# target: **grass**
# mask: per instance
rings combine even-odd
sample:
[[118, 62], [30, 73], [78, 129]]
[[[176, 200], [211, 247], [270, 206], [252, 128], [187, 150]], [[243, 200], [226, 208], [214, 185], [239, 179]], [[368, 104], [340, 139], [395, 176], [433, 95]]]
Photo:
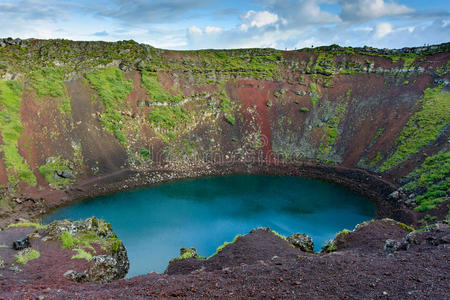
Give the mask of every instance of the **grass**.
[[425, 159], [425, 161], [417, 168], [412, 172], [406, 176], [406, 180], [410, 181], [403, 187], [407, 191], [423, 191], [423, 193], [416, 198], [416, 202], [418, 205], [415, 209], [419, 211], [425, 211], [434, 208], [439, 204], [447, 200], [449, 196], [450, 182], [450, 177], [447, 175], [450, 174], [450, 152], [440, 152]]
[[269, 79], [278, 78], [280, 74], [278, 66], [283, 60], [282, 55], [279, 51], [271, 49], [236, 49], [238, 50], [220, 51], [202, 50], [189, 52], [185, 52], [191, 55], [195, 62], [192, 66], [188, 65], [184, 66], [196, 72], [211, 73], [209, 72], [233, 73], [243, 77], [259, 79]]
[[225, 115], [225, 119], [229, 124], [234, 125], [235, 123], [235, 119], [234, 115], [228, 113], [226, 114]]
[[150, 99], [155, 102], [160, 103], [180, 103], [183, 99], [183, 94], [181, 93], [173, 97], [169, 92], [166, 92], [159, 82], [156, 74], [152, 74], [144, 71], [141, 78], [142, 82], [142, 86], [147, 90], [147, 94]]
[[12, 183], [25, 182], [32, 186], [36, 186], [36, 178], [25, 159], [20, 154], [18, 148], [18, 141], [21, 135], [23, 128], [21, 121], [19, 108], [21, 104], [21, 98], [23, 90], [22, 86], [16, 81], [6, 81], [0, 80], [0, 129], [3, 143], [0, 147], [0, 149], [3, 153], [3, 158], [7, 172], [8, 180]]
[[[59, 238], [61, 241], [61, 247], [78, 251], [77, 249], [84, 251], [88, 249], [94, 253], [96, 253], [96, 251], [92, 244], [100, 245], [102, 249], [109, 250], [111, 255], [117, 252], [122, 244], [121, 240], [114, 236], [108, 238], [104, 238], [98, 235], [95, 231], [91, 231], [87, 230], [87, 231], [80, 232], [75, 235], [73, 235], [68, 232], [64, 232], [60, 234]], [[107, 223], [101, 220], [99, 222], [99, 229], [102, 226], [107, 226]], [[82, 251], [78, 254], [82, 255]]]
[[149, 121], [154, 125], [159, 126], [165, 129], [173, 129], [188, 121], [189, 117], [187, 111], [177, 106], [159, 106], [161, 107], [156, 107], [151, 111], [149, 113]]
[[71, 234], [67, 232], [63, 232], [59, 237], [62, 243], [62, 248], [72, 248], [75, 246], [73, 238]]
[[40, 252], [34, 249], [27, 248], [27, 249], [21, 251], [17, 254], [15, 255], [17, 263], [21, 264], [25, 264], [30, 261], [36, 259], [38, 259], [40, 256]]
[[49, 158], [47, 163], [39, 167], [39, 170], [46, 180], [48, 182], [54, 187], [58, 189], [63, 189], [75, 182], [75, 178], [69, 178], [55, 177], [56, 172], [64, 172], [64, 171], [73, 173], [69, 166], [70, 162], [68, 160], [64, 160], [59, 157], [53, 157]]
[[424, 91], [424, 96], [419, 102], [422, 106], [409, 120], [400, 133], [396, 140], [396, 150], [380, 167], [381, 172], [387, 171], [399, 165], [413, 155], [419, 152], [422, 148], [435, 140], [440, 135], [442, 130], [450, 121], [450, 93], [446, 92], [441, 92], [441, 88], [437, 88], [431, 89], [429, 88]]
[[66, 97], [67, 93], [67, 90], [64, 84], [64, 74], [63, 70], [54, 68], [44, 68], [40, 69], [35, 69], [30, 75], [32, 85], [37, 94], [41, 98], [47, 96], [57, 98], [61, 98], [61, 102], [59, 106], [60, 112], [69, 116], [71, 112], [71, 105], [70, 98]]
[[125, 121], [120, 111], [128, 107], [126, 100], [128, 96], [133, 89], [133, 85], [131, 80], [126, 81], [123, 72], [119, 69], [114, 67], [99, 70], [85, 75], [91, 85], [97, 92], [105, 108], [102, 114], [101, 121], [106, 130], [112, 132], [117, 139], [124, 145], [127, 145], [127, 140], [124, 130], [124, 125]]
[[309, 109], [306, 107], [301, 107], [300, 110], [300, 112], [305, 113], [309, 112]]
[[282, 235], [277, 232], [273, 230], [271, 230], [272, 233], [278, 237], [286, 241], [288, 239], [283, 235]]
[[319, 87], [314, 83], [310, 83], [310, 85], [311, 93], [315, 95], [311, 96], [311, 100], [313, 104], [313, 106], [314, 108], [317, 102], [320, 98], [321, 96], [321, 92]]
[[84, 249], [77, 248], [73, 249], [73, 250], [77, 252], [78, 254], [72, 256], [71, 258], [74, 259], [85, 259], [89, 261], [93, 259], [93, 257], [91, 253], [85, 251]]
[[33, 71], [30, 75], [32, 85], [35, 90], [37, 94], [40, 98], [47, 96], [54, 97], [63, 97], [66, 93], [66, 88], [64, 84], [64, 75], [63, 71], [58, 69], [52, 68], [44, 68]]
[[238, 238], [239, 238], [243, 235], [237, 234], [233, 239], [231, 242], [227, 242], [227, 241], [216, 249], [216, 252], [209, 257], [208, 258], [208, 259], [219, 253], [227, 246], [236, 242]]
[[150, 150], [144, 147], [142, 147], [139, 152], [141, 157], [144, 161], [148, 161], [150, 158], [151, 154]]
[[189, 248], [191, 249], [183, 248], [179, 251], [181, 252], [180, 256], [171, 259], [171, 261], [187, 259], [191, 258], [198, 259], [206, 259], [205, 257], [198, 255], [198, 254], [195, 248]]
[[43, 225], [38, 223], [28, 222], [18, 222], [20, 223], [9, 224], [7, 228], [22, 227], [33, 227], [38, 230], [47, 228], [47, 225]]

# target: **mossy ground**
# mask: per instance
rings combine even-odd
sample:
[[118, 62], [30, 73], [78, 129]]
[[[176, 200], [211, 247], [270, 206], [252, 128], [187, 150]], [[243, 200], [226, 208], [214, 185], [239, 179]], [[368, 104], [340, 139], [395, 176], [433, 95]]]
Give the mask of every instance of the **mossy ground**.
[[126, 99], [133, 88], [132, 82], [126, 80], [122, 71], [117, 68], [105, 68], [85, 75], [91, 85], [98, 93], [99, 97], [105, 108], [102, 114], [101, 121], [105, 128], [107, 130], [111, 131], [120, 142], [125, 145], [127, 144], [127, 138], [124, 129], [125, 122], [124, 117], [121, 113], [122, 110], [127, 109], [128, 105], [127, 104]]
[[379, 170], [383, 172], [387, 171], [400, 164], [413, 155], [417, 153], [431, 142], [435, 141], [437, 137], [441, 134], [442, 129], [450, 122], [450, 93], [441, 91], [441, 88], [429, 88], [425, 90], [423, 98], [419, 101], [420, 109], [410, 118], [408, 122], [403, 128], [396, 140], [395, 152], [380, 166]]
[[28, 248], [26, 248], [26, 249], [19, 252], [19, 253], [15, 255], [17, 263], [21, 264], [25, 264], [32, 260], [37, 259], [40, 257], [40, 252], [34, 249]]
[[25, 182], [32, 186], [36, 185], [36, 178], [27, 162], [25, 160], [20, 154], [18, 148], [18, 141], [23, 130], [19, 109], [21, 104], [21, 100], [23, 88], [17, 81], [6, 81], [0, 80], [0, 128], [2, 140], [3, 143], [0, 148], [3, 153], [3, 159], [7, 170], [10, 183], [16, 184], [20, 182]]

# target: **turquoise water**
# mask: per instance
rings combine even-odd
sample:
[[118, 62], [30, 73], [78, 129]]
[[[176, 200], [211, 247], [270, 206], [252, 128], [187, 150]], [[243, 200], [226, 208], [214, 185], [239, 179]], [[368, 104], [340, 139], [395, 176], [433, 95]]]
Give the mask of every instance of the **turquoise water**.
[[152, 271], [163, 272], [170, 259], [179, 255], [179, 249], [183, 247], [195, 247], [200, 255], [209, 256], [225, 241], [231, 241], [236, 234], [245, 234], [256, 227], [269, 227], [281, 234], [288, 235], [298, 232], [306, 233], [312, 236], [317, 250], [328, 240], [333, 238], [335, 233], [345, 228], [352, 229], [357, 224], [374, 217], [375, 211], [373, 204], [363, 197], [350, 191], [344, 187], [317, 180], [297, 177], [254, 175], [235, 176], [192, 179], [157, 185], [142, 189], [129, 191], [77, 202], [65, 207], [58, 209], [43, 217], [43, 222], [48, 223], [57, 219], [69, 219], [78, 220], [93, 216], [109, 221], [117, 235], [124, 243], [127, 249], [130, 261], [130, 269], [128, 277], [147, 273]]

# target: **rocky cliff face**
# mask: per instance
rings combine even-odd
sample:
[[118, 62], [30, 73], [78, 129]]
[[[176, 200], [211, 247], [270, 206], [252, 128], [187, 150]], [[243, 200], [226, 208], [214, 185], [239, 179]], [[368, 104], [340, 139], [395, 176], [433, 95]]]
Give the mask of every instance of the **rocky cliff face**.
[[96, 42], [75, 42], [64, 40], [22, 40], [2, 39], [0, 43], [0, 183], [2, 187], [1, 211], [4, 217], [25, 211], [35, 214], [74, 198], [102, 192], [112, 188], [122, 188], [169, 179], [175, 176], [193, 176], [225, 169], [231, 173], [238, 164], [240, 172], [256, 164], [281, 168], [290, 165], [324, 166], [330, 170], [336, 168], [357, 169], [403, 188], [390, 196], [392, 201], [399, 201], [405, 206], [419, 210], [441, 209], [441, 217], [446, 214], [445, 203], [448, 199], [449, 167], [448, 137], [450, 116], [449, 72], [450, 44], [397, 50], [382, 50], [370, 48], [343, 48], [336, 46], [290, 51], [263, 49], [176, 51], [162, 50], [128, 41], [114, 43]]

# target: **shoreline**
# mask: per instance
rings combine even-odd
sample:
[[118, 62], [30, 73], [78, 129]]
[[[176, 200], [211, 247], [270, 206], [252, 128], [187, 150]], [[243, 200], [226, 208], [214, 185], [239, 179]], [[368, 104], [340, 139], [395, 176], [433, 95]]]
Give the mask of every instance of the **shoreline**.
[[[25, 207], [28, 209], [19, 209], [2, 221], [22, 218], [37, 219], [50, 212], [60, 207], [68, 205], [74, 202], [129, 190], [143, 188], [157, 184], [192, 178], [238, 175], [259, 175], [257, 174], [288, 176], [295, 176], [316, 179], [329, 182], [343, 186], [363, 196], [375, 204], [377, 218], [393, 217], [393, 212], [401, 207], [394, 201], [390, 200], [386, 197], [398, 188], [395, 184], [377, 174], [371, 173], [366, 170], [336, 166], [328, 166], [308, 161], [299, 161], [287, 163], [253, 163], [209, 164], [194, 164], [162, 168], [158, 167], [143, 170], [125, 169], [99, 177], [94, 177], [79, 183], [64, 191], [56, 190], [47, 192], [43, 197], [45, 201], [45, 206], [40, 208], [36, 205]], [[60, 197], [61, 193], [65, 196]]]

